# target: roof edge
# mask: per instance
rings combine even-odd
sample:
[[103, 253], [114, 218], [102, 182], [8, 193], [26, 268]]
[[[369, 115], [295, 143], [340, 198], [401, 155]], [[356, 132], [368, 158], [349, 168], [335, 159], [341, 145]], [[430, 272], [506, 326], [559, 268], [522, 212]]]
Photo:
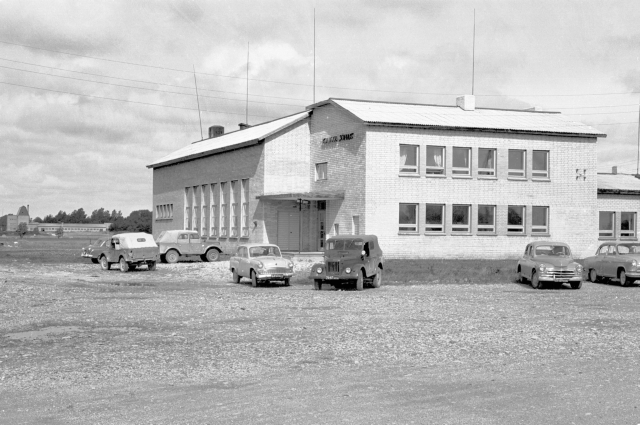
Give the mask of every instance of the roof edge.
[[236, 144], [231, 146], [227, 146], [219, 148], [182, 157], [169, 160], [161, 163], [157, 163], [151, 164], [146, 166], [146, 168], [154, 169], [175, 164], [182, 162], [186, 162], [205, 157], [228, 151], [235, 150], [259, 144], [262, 139], [256, 138], [251, 140]]
[[598, 188], [597, 191], [598, 194], [606, 194], [627, 195], [631, 195], [635, 196], [640, 195], [640, 190], [624, 189], [616, 189], [602, 188]]

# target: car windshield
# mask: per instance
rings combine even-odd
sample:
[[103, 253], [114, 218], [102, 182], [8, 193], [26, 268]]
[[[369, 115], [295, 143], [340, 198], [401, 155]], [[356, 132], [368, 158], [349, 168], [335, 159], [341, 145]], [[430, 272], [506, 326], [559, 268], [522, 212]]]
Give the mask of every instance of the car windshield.
[[356, 239], [338, 239], [334, 240], [329, 240], [327, 246], [328, 244], [328, 250], [343, 250], [347, 251], [351, 250], [355, 250], [359, 251], [363, 249], [364, 243], [362, 240]]
[[640, 244], [625, 244], [623, 245], [618, 245], [617, 249], [619, 254], [636, 254], [640, 253]]
[[250, 257], [272, 256], [279, 257], [281, 256], [280, 249], [276, 246], [255, 246], [249, 248], [249, 253]]
[[569, 256], [571, 255], [569, 247], [562, 245], [538, 245], [535, 250], [535, 256]]

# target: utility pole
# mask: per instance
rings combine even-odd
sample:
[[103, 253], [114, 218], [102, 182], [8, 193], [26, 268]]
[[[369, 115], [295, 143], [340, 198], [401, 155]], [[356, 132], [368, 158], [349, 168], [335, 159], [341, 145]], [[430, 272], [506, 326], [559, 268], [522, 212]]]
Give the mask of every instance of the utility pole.
[[249, 41], [247, 44], [247, 67], [246, 88], [246, 115], [245, 122], [248, 126], [249, 123], [248, 116], [248, 107], [249, 87]]
[[316, 85], [316, 33], [315, 12], [315, 7], [314, 10], [314, 19], [313, 24], [314, 22], [313, 43], [313, 102], [315, 105]]
[[201, 140], [203, 140], [204, 139], [203, 134], [201, 117], [201, 113], [200, 109], [198, 92], [197, 85], [196, 73], [195, 69], [195, 65], [193, 65], [194, 80], [196, 93], [197, 103], [198, 107], [199, 119], [200, 126]]
[[475, 20], [475, 8], [474, 10], [473, 31], [473, 38], [472, 59], [472, 89], [471, 94], [474, 95], [475, 72]]

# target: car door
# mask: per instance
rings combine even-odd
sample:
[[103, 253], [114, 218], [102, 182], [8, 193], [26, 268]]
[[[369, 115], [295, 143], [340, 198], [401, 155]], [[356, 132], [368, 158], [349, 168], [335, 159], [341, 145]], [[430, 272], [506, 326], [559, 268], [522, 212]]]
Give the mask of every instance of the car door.
[[249, 267], [248, 248], [242, 245], [238, 250], [238, 256], [240, 275], [245, 277], [249, 277], [250, 275], [249, 271]]
[[520, 259], [520, 267], [522, 276], [526, 277], [527, 279], [531, 279], [532, 268], [533, 268], [532, 264], [531, 253], [531, 245], [527, 245], [523, 254]]
[[119, 261], [119, 257], [121, 252], [122, 251], [120, 238], [115, 237], [113, 238], [112, 239], [112, 249], [110, 250], [111, 256], [107, 259], [111, 262], [115, 262]]
[[182, 255], [189, 255], [189, 233], [180, 233], [178, 236], [177, 241], [177, 245], [178, 249]]
[[202, 254], [202, 243], [200, 237], [197, 233], [193, 233], [189, 235], [189, 253], [192, 255], [197, 255]]
[[608, 249], [608, 245], [602, 245], [598, 250], [593, 260], [593, 262], [590, 266], [595, 270], [597, 275], [604, 276], [605, 270], [606, 269], [605, 264]]
[[604, 254], [602, 262], [602, 276], [612, 277], [614, 273], [613, 274], [612, 270], [614, 266], [615, 258], [615, 245], [607, 245]]

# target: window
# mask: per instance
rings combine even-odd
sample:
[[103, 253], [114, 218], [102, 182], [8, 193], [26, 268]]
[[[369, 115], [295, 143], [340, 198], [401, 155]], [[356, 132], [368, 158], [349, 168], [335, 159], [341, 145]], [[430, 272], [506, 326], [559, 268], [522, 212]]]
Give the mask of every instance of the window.
[[532, 209], [532, 222], [531, 233], [549, 233], [548, 220], [548, 207], [533, 206]]
[[210, 195], [211, 203], [210, 226], [210, 236], [215, 237], [219, 236], [218, 227], [218, 204], [220, 197], [218, 190], [218, 184], [211, 184], [211, 190]]
[[478, 151], [478, 176], [496, 176], [496, 149], [491, 149], [479, 148]]
[[419, 147], [412, 145], [400, 145], [400, 173], [418, 174], [418, 169]]
[[230, 221], [231, 233], [231, 237], [238, 237], [238, 203], [239, 191], [238, 186], [238, 182], [238, 180], [231, 181], [230, 191], [231, 207]]
[[471, 174], [470, 160], [471, 148], [465, 148], [453, 147], [452, 170], [452, 174], [455, 176], [463, 176], [461, 175], [470, 176]]
[[417, 204], [410, 204], [401, 203], [399, 206], [399, 232], [418, 232], [417, 223]]
[[220, 237], [226, 237], [228, 233], [227, 230], [227, 219], [228, 197], [228, 186], [229, 186], [227, 182], [221, 182], [220, 185]]
[[352, 216], [352, 234], [355, 235], [359, 235], [360, 231], [359, 230], [359, 215], [356, 215]]
[[201, 235], [208, 235], [208, 224], [209, 220], [207, 218], [207, 212], [210, 210], [206, 203], [206, 195], [209, 191], [208, 185], [201, 185], [201, 212], [202, 210], [201, 217]]
[[507, 233], [518, 233], [522, 234], [525, 233], [525, 206], [508, 206], [508, 212]]
[[526, 178], [526, 150], [509, 150], [508, 157], [508, 177], [515, 177]]
[[184, 218], [185, 220], [184, 229], [186, 230], [190, 230], [191, 216], [190, 198], [189, 193], [191, 189], [190, 187], [186, 187], [185, 190], [184, 202], [185, 208], [185, 214]]
[[156, 208], [156, 220], [163, 219], [172, 219], [173, 217], [173, 204], [166, 204], [162, 205], [157, 205]]
[[425, 208], [426, 212], [425, 229], [425, 233], [444, 233], [444, 204], [426, 204]]
[[549, 179], [549, 151], [535, 151], [534, 149], [532, 156], [532, 177], [536, 178]]
[[327, 165], [328, 163], [324, 162], [326, 163], [320, 163], [316, 164], [316, 181], [321, 180], [327, 180]]
[[620, 229], [620, 238], [636, 238], [636, 212], [621, 212]]
[[496, 232], [495, 221], [495, 211], [496, 207], [489, 205], [478, 205], [478, 225], [477, 232], [487, 232], [494, 233]]
[[339, 225], [338, 223], [334, 223], [333, 227], [334, 229], [334, 235], [339, 235]]
[[191, 229], [194, 230], [198, 230], [199, 226], [199, 215], [198, 196], [198, 186], [194, 186], [192, 192], [191, 191], [192, 197], [192, 204], [193, 208], [192, 221], [192, 225]]
[[427, 154], [426, 175], [445, 175], [445, 148], [440, 146], [427, 146]]
[[242, 231], [241, 235], [244, 237], [248, 237], [249, 233], [249, 186], [249, 179], [242, 179], [241, 200], [242, 205], [241, 218]]
[[611, 212], [601, 211], [599, 214], [599, 237], [614, 237], [615, 212]]
[[463, 232], [470, 233], [470, 222], [469, 218], [470, 214], [470, 205], [452, 205], [452, 232]]

